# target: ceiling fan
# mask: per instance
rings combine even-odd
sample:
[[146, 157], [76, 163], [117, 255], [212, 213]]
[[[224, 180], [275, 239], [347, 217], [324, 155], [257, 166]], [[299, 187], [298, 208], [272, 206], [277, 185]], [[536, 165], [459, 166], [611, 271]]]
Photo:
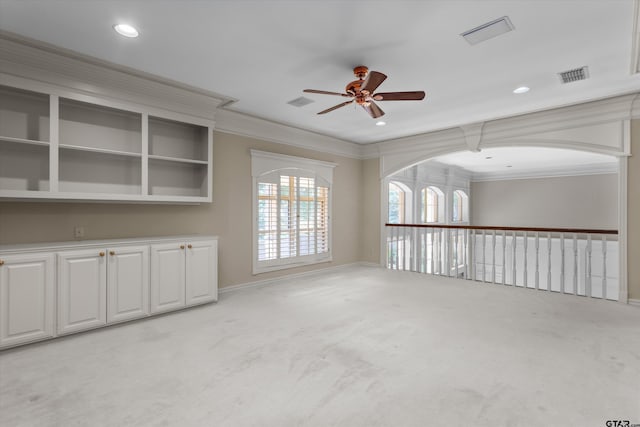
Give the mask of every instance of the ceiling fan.
[[366, 66], [359, 66], [354, 68], [354, 74], [358, 79], [347, 84], [345, 89], [346, 93], [342, 93], [310, 89], [306, 89], [302, 92], [332, 95], [347, 97], [352, 99], [322, 111], [316, 114], [324, 114], [353, 103], [361, 105], [369, 114], [374, 119], [382, 116], [385, 114], [374, 101], [392, 101], [421, 100], [425, 98], [425, 91], [419, 91], [401, 92], [373, 93], [387, 77], [385, 74], [375, 71], [369, 71]]

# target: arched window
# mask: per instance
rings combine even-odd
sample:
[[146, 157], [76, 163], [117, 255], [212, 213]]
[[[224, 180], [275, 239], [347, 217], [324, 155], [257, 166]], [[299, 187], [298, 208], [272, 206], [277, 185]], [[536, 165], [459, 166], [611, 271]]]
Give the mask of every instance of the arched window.
[[421, 189], [421, 221], [424, 223], [433, 223], [441, 221], [441, 216], [442, 202], [444, 195], [442, 191], [436, 187], [431, 186]]
[[251, 150], [254, 185], [254, 274], [285, 268], [328, 261], [331, 260], [331, 246], [330, 199], [334, 163]]
[[468, 213], [468, 197], [466, 193], [461, 190], [456, 190], [453, 192], [452, 215], [452, 222], [467, 222], [469, 218]]
[[390, 182], [388, 188], [388, 222], [396, 224], [403, 223], [408, 219], [406, 214], [407, 212], [407, 205], [408, 197], [410, 197], [410, 190], [404, 185], [397, 182]]

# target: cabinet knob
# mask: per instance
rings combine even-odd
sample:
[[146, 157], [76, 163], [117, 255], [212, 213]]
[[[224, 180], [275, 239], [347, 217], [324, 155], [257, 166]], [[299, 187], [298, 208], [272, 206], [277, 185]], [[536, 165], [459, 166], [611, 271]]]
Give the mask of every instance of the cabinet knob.
[[114, 256], [116, 254], [115, 251], [110, 251], [109, 254], [110, 256]]
[[187, 247], [190, 249], [192, 249], [193, 246], [190, 244], [189, 243]]
[[180, 245], [180, 249], [184, 249], [186, 247], [184, 245]]
[[105, 252], [100, 252], [99, 255], [100, 257], [104, 257], [105, 256]]
[[4, 260], [0, 260], [0, 266], [4, 265], [5, 261], [4, 263]]

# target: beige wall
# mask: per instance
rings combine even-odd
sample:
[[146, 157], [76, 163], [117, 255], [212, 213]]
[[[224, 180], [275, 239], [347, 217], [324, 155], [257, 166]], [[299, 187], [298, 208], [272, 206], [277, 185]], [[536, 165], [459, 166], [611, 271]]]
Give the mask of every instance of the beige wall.
[[631, 151], [632, 155], [628, 160], [627, 201], [628, 205], [627, 214], [628, 230], [627, 234], [628, 240], [628, 254], [627, 258], [628, 262], [628, 277], [629, 299], [640, 300], [640, 120], [633, 120], [631, 127]]
[[618, 225], [617, 207], [618, 203], [618, 191], [617, 174], [599, 175], [477, 182], [471, 183], [471, 221], [473, 225], [494, 226], [568, 227], [617, 229]]
[[[336, 265], [361, 261], [362, 209], [363, 161], [269, 142], [216, 132], [214, 136], [213, 165], [213, 203], [194, 206], [92, 203], [0, 202], [0, 244], [73, 240], [73, 228], [77, 225], [85, 227], [85, 239], [99, 239], [146, 236], [164, 236], [186, 234], [213, 234], [219, 236], [219, 278], [221, 287]], [[250, 149], [256, 149], [338, 163], [334, 171], [333, 200], [333, 262], [252, 276], [252, 186]], [[367, 237], [378, 241], [377, 234]], [[380, 203], [377, 199], [369, 203]]]
[[361, 248], [360, 252], [363, 261], [367, 262], [376, 263], [380, 263], [380, 235], [381, 183], [379, 176], [380, 172], [380, 163], [379, 159], [369, 159], [363, 161], [362, 172], [362, 179], [363, 185], [362, 196], [361, 219]]

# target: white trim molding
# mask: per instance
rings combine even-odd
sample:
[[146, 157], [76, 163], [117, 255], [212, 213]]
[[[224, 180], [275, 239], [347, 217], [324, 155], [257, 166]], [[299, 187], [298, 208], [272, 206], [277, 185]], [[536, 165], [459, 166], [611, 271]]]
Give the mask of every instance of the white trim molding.
[[532, 179], [542, 178], [561, 177], [592, 175], [614, 174], [618, 173], [618, 162], [607, 164], [592, 164], [558, 168], [550, 168], [542, 170], [524, 171], [473, 173], [471, 181], [474, 182], [494, 181], [505, 180]]
[[640, 307], [640, 299], [628, 299], [628, 304], [631, 305]]
[[226, 109], [219, 109], [216, 115], [216, 130], [223, 132], [296, 147], [352, 158], [361, 158], [361, 148], [358, 144], [278, 123], [255, 117]]
[[233, 100], [230, 98], [147, 73], [101, 60], [42, 42], [4, 31], [0, 31], [0, 62], [2, 70], [0, 77], [1, 84], [15, 85], [15, 79], [29, 80], [32, 89], [38, 90], [34, 85], [47, 85], [46, 93], [51, 87], [59, 88], [63, 91], [100, 99], [126, 102], [150, 107], [213, 121], [217, 108]]

